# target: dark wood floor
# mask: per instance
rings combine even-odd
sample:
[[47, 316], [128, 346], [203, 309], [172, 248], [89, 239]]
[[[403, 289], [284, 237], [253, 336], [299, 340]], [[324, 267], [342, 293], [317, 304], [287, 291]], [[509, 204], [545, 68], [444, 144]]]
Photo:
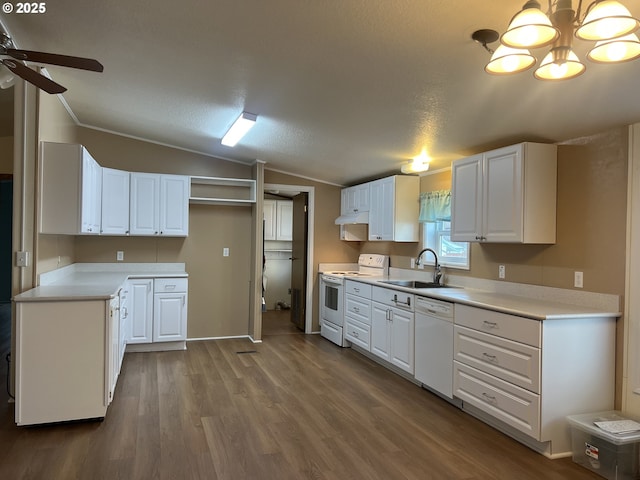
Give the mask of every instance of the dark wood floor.
[[263, 336], [290, 334], [302, 334], [303, 332], [297, 328], [295, 324], [291, 322], [291, 310], [269, 310], [262, 313], [262, 332]]
[[189, 342], [187, 351], [126, 354], [114, 401], [104, 422], [81, 423], [35, 427], [15, 427], [12, 404], [7, 403], [6, 393], [0, 396], [0, 479], [373, 479], [601, 479], [567, 459], [549, 460], [501, 434], [426, 391], [393, 374], [350, 349], [341, 349], [317, 335], [281, 335], [268, 335], [260, 345], [243, 340]]

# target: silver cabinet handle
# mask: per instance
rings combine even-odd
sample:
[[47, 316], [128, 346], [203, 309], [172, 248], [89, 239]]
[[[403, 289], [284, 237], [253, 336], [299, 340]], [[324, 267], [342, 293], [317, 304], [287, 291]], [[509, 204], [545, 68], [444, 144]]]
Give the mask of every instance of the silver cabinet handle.
[[360, 311], [358, 307], [353, 307], [353, 311], [356, 313], [360, 313], [358, 312]]
[[495, 404], [497, 403], [497, 401], [496, 397], [488, 394], [489, 393], [483, 392], [482, 395], [486, 401], [490, 403]]
[[496, 322], [492, 322], [485, 320], [483, 321], [483, 325], [489, 328], [498, 328], [498, 323]]
[[495, 362], [497, 361], [497, 357], [494, 355], [489, 354], [485, 352], [483, 352], [482, 355], [482, 357], [491, 362]]

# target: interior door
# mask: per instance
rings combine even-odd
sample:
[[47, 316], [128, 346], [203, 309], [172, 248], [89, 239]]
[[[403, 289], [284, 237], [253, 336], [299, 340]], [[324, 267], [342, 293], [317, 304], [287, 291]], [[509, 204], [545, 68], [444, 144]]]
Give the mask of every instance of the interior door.
[[306, 305], [307, 252], [307, 240], [308, 234], [307, 225], [308, 193], [302, 192], [293, 197], [292, 238], [291, 288], [291, 322], [295, 324], [300, 330], [305, 331]]

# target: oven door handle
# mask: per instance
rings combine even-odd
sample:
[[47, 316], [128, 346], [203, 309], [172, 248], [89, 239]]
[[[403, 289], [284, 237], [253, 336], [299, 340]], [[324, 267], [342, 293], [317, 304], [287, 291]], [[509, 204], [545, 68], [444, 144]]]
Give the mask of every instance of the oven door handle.
[[342, 286], [343, 284], [341, 281], [337, 280], [327, 279], [329, 278], [323, 278], [322, 280], [325, 284], [335, 286]]

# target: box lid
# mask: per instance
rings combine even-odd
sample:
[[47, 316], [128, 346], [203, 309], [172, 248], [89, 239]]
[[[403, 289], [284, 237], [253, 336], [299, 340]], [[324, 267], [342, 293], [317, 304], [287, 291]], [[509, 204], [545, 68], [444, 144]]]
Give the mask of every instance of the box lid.
[[571, 426], [599, 437], [607, 440], [612, 443], [617, 445], [640, 442], [640, 431], [636, 431], [623, 433], [610, 433], [597, 426], [594, 422], [618, 421], [631, 420], [638, 422], [640, 421], [637, 419], [618, 411], [607, 411], [577, 415], [568, 416], [567, 419]]

